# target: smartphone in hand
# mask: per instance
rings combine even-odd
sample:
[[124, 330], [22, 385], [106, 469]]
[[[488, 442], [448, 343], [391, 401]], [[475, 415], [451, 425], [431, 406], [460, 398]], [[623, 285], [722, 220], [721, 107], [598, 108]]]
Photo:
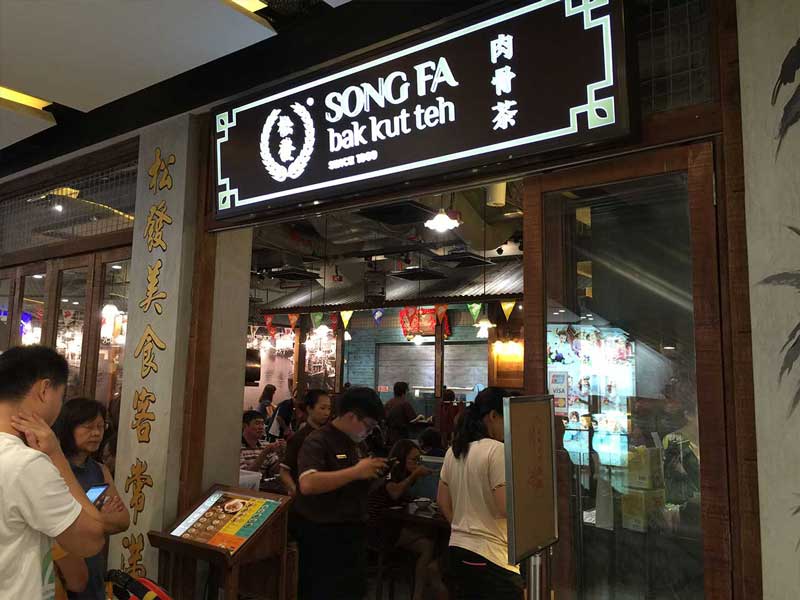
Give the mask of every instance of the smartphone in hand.
[[94, 506], [99, 509], [102, 507], [105, 501], [105, 495], [109, 487], [109, 484], [103, 484], [90, 487], [86, 492], [87, 496]]

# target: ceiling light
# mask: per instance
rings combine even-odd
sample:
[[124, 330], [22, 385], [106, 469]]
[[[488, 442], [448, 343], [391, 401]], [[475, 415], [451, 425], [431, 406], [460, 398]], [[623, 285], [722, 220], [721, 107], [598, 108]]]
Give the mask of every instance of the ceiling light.
[[77, 301], [72, 302], [73, 305], [79, 305], [79, 302]]
[[66, 303], [70, 301], [66, 298], [62, 298], [61, 302], [64, 303]]
[[260, 0], [230, 0], [230, 2], [239, 6], [250, 12], [256, 12], [265, 8], [267, 8], [267, 4]]
[[46, 276], [42, 274], [34, 274], [32, 277], [35, 279], [42, 279]]
[[460, 225], [460, 220], [451, 217], [442, 207], [437, 214], [432, 218], [425, 222], [425, 227], [440, 233], [452, 230]]
[[267, 2], [260, 0], [220, 0], [231, 8], [255, 21], [273, 31], [276, 31], [269, 20], [258, 13], [258, 12], [268, 8]]
[[676, 347], [674, 346], [664, 346], [663, 349], [665, 350], [672, 351], [676, 349]]
[[36, 109], [41, 110], [53, 103], [49, 101], [43, 100], [5, 87], [0, 86], [0, 99], [2, 99]]
[[566, 310], [565, 309], [561, 309], [557, 312], [562, 313], [566, 313]]
[[60, 204], [56, 204], [53, 206], [53, 210], [57, 212], [62, 212], [64, 207]]
[[117, 264], [113, 265], [110, 267], [114, 270], [121, 270], [122, 268], [122, 266]]

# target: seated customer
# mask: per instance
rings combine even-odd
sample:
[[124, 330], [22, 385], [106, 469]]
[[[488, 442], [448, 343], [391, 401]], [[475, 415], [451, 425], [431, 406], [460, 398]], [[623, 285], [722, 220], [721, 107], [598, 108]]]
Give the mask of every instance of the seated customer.
[[441, 434], [438, 429], [431, 427], [424, 430], [419, 437], [419, 443], [423, 455], [442, 458], [446, 455], [446, 450], [443, 446]]
[[244, 411], [242, 422], [242, 434], [240, 456], [240, 470], [261, 472], [263, 476], [269, 477], [278, 475], [280, 459], [280, 453], [285, 449], [285, 443], [282, 439], [272, 443], [268, 443], [264, 440], [265, 424], [263, 415], [255, 410]]
[[430, 470], [420, 464], [421, 452], [413, 440], [400, 440], [393, 446], [388, 459], [392, 466], [388, 475], [374, 484], [370, 491], [368, 502], [369, 521], [368, 522], [370, 534], [374, 536], [374, 541], [383, 548], [399, 548], [411, 551], [417, 555], [413, 600], [423, 600], [426, 586], [430, 585], [438, 594], [443, 593], [445, 589], [440, 577], [437, 563], [434, 557], [435, 542], [425, 530], [411, 526], [405, 526], [397, 521], [386, 518], [385, 513], [391, 506], [403, 500], [410, 500], [409, 491], [416, 481], [431, 474]]

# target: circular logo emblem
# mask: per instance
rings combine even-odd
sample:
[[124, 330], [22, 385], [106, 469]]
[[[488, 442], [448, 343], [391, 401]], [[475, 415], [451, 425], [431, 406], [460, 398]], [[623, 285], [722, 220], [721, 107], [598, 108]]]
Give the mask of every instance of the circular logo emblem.
[[[298, 151], [294, 144], [292, 137], [294, 133], [295, 124], [291, 116], [281, 114], [281, 110], [276, 108], [269, 115], [262, 130], [260, 141], [260, 155], [265, 169], [276, 182], [283, 182], [289, 179], [297, 179], [304, 173], [314, 149], [315, 129], [311, 115], [305, 107], [298, 103], [292, 103], [291, 109], [299, 120], [304, 132], [302, 147]], [[280, 139], [278, 143], [278, 161], [274, 158], [270, 149], [270, 138], [275, 128]]]

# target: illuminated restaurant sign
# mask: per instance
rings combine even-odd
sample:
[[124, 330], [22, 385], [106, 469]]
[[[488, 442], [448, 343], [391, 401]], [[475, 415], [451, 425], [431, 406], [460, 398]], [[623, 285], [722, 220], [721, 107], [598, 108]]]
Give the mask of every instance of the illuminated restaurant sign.
[[216, 211], [219, 218], [286, 207], [528, 155], [619, 138], [629, 133], [622, 2], [618, 0], [539, 0], [465, 26], [426, 34], [426, 38], [374, 58], [333, 71], [320, 72], [260, 96], [219, 108], [215, 113], [215, 149]]

